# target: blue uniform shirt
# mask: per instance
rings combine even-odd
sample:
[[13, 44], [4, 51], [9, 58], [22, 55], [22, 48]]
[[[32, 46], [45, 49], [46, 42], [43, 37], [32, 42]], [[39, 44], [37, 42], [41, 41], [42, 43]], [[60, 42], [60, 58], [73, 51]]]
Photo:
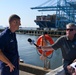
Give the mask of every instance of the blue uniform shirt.
[[[19, 54], [18, 54], [17, 40], [16, 40], [16, 34], [11, 32], [9, 28], [7, 28], [2, 32], [0, 36], [0, 48], [5, 56], [9, 59], [14, 66], [15, 66], [15, 70], [19, 70]], [[5, 63], [2, 63], [2, 70], [4, 72], [5, 71], [5, 68], [7, 71], [10, 72], [9, 67], [7, 67], [5, 66], [6, 64]], [[10, 73], [8, 74], [5, 73], [6, 75], [10, 75]], [[11, 74], [11, 75], [15, 75], [15, 74]], [[3, 73], [2, 75], [4, 75]], [[9, 70], [9, 71], [8, 70]], [[14, 71], [13, 71], [14, 72]], [[16, 74], [17, 75], [17, 74]]]

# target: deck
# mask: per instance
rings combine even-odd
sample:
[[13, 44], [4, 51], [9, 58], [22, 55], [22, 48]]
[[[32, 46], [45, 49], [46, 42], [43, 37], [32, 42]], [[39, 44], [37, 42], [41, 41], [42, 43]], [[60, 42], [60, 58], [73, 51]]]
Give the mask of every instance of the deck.
[[23, 71], [19, 70], [21, 71], [19, 71], [20, 75], [36, 75], [34, 74]]
[[63, 69], [63, 66], [61, 66], [55, 69], [50, 71], [51, 72], [46, 73], [46, 75], [65, 75], [65, 73]]
[[[20, 66], [19, 75], [65, 75], [64, 72], [63, 67], [61, 66], [53, 70], [50, 69], [46, 70], [44, 68], [36, 66], [30, 65], [31, 64], [20, 63]], [[0, 71], [0, 75], [1, 75], [1, 69]]]

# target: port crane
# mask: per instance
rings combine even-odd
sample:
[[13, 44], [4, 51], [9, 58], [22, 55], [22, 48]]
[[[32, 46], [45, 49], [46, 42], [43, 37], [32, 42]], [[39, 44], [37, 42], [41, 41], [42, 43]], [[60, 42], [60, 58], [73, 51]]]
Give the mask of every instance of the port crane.
[[[52, 1], [54, 0], [48, 0], [48, 1], [38, 6], [30, 8], [32, 9], [36, 9], [41, 12], [42, 11], [56, 11], [56, 23], [55, 21], [56, 28], [65, 28], [65, 25], [68, 23], [73, 22], [71, 23], [76, 23], [76, 0], [58, 0]], [[50, 5], [45, 5], [48, 3]]]

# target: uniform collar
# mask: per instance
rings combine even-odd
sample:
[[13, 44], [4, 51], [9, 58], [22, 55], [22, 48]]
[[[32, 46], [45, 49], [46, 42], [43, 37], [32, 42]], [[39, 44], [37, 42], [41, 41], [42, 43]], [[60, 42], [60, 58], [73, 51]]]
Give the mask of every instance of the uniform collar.
[[9, 28], [8, 26], [6, 29], [6, 30], [9, 34], [13, 34]]

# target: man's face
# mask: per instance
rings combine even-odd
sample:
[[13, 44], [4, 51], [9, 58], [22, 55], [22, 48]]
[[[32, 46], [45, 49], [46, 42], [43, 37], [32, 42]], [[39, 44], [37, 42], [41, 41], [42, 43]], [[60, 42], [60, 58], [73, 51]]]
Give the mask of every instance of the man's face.
[[11, 25], [12, 27], [15, 31], [19, 29], [19, 27], [21, 24], [20, 19], [16, 19], [18, 20], [13, 20], [11, 24], [13, 25]]
[[76, 32], [76, 31], [74, 27], [66, 26], [66, 35], [69, 37], [74, 37], [74, 36]]
[[16, 20], [15, 22], [15, 26], [17, 29], [18, 31], [20, 24], [21, 26], [20, 20]]

